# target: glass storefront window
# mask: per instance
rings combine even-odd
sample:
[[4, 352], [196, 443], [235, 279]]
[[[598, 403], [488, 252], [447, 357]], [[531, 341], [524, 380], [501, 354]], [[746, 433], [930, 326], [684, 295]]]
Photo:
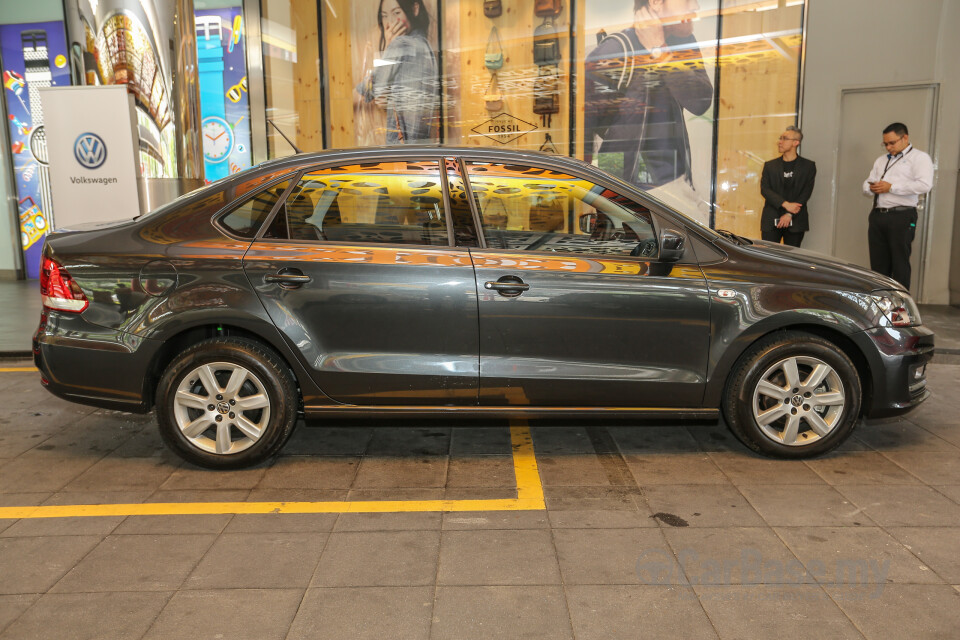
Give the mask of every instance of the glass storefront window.
[[[319, 42], [318, 2], [314, 0], [261, 0], [261, 28], [266, 100], [266, 117], [278, 127], [303, 151], [317, 151], [323, 148]], [[292, 155], [294, 151], [272, 126], [267, 126], [268, 156], [273, 157]], [[332, 66], [340, 66], [343, 58], [342, 53], [329, 59]]]

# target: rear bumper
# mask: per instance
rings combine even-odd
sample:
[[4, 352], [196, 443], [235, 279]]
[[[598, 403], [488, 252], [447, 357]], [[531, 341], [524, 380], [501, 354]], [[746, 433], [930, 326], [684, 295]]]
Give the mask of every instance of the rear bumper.
[[908, 412], [928, 398], [930, 394], [926, 384], [926, 366], [934, 356], [934, 333], [923, 326], [904, 328], [873, 328], [853, 337], [866, 357], [870, 371], [871, 387], [869, 395], [864, 398], [864, 416], [872, 418], [882, 418], [900, 415]]
[[34, 362], [41, 374], [41, 384], [55, 395], [70, 401], [105, 408], [140, 413], [147, 413], [151, 407], [145, 376], [150, 364], [160, 345], [159, 341], [141, 338], [124, 332], [111, 330], [87, 322], [79, 315], [45, 311], [33, 339]]

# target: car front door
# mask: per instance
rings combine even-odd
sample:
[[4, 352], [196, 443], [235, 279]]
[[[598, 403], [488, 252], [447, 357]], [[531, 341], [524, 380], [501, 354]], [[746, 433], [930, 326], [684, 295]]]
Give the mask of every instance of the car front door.
[[375, 161], [309, 170], [301, 176], [263, 234], [251, 246], [244, 258], [244, 270], [273, 320], [300, 353], [318, 385], [332, 400], [359, 405], [476, 405], [479, 368], [475, 277], [468, 250], [451, 246], [439, 158], [420, 161]]
[[690, 250], [676, 263], [661, 259], [654, 214], [644, 206], [581, 177], [534, 166], [464, 160], [463, 164], [481, 221], [486, 247], [471, 250], [477, 281], [480, 335], [481, 405], [506, 405], [659, 408], [699, 407], [702, 400], [709, 342], [709, 298], [705, 279]]

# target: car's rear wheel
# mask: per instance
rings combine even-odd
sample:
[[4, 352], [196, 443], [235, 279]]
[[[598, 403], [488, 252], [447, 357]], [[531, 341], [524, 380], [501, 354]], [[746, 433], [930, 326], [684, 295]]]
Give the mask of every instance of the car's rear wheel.
[[276, 354], [255, 341], [241, 338], [216, 338], [197, 343], [172, 360], [159, 381], [157, 393], [157, 416], [161, 435], [166, 443], [183, 458], [200, 466], [223, 469], [243, 467], [258, 463], [277, 452], [291, 435], [297, 418], [297, 388], [286, 366]]
[[803, 458], [822, 454], [840, 445], [851, 433], [859, 418], [861, 399], [861, 384], [856, 368], [847, 355], [833, 343], [814, 335], [798, 332], [784, 332], [761, 340], [742, 355], [729, 378], [723, 402], [723, 412], [731, 431], [747, 446], [757, 452], [784, 458]]

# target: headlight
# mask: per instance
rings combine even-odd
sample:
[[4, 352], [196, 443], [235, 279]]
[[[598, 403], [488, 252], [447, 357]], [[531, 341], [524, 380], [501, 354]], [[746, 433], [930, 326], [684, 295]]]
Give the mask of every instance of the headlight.
[[916, 326], [922, 323], [917, 305], [908, 293], [897, 291], [878, 291], [870, 295], [871, 300], [875, 303], [891, 326], [900, 327]]

